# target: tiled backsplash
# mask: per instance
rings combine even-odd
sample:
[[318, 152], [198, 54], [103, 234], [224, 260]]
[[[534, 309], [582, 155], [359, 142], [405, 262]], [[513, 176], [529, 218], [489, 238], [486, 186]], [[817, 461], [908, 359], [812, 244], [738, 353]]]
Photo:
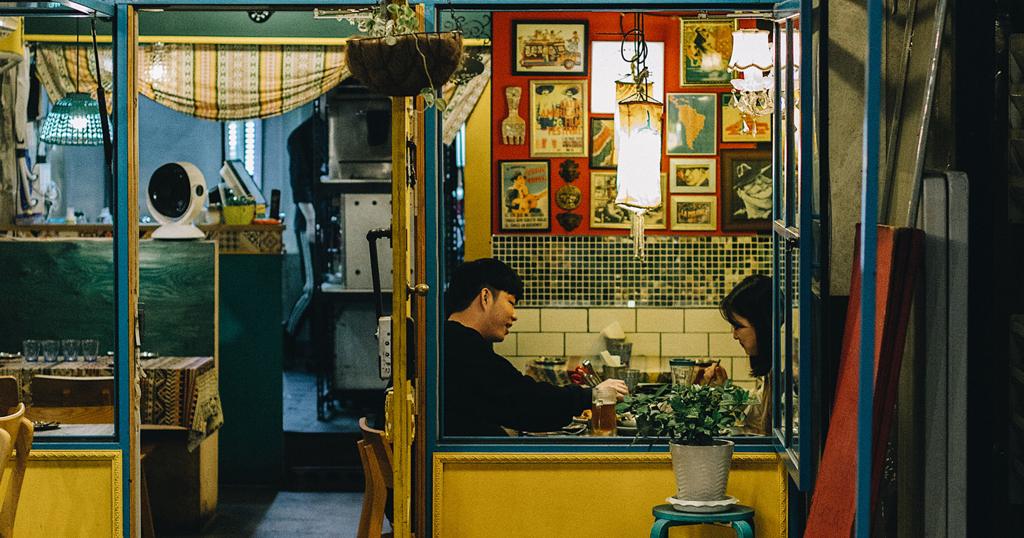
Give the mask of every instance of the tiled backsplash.
[[504, 341], [493, 346], [496, 352], [506, 357], [524, 373], [528, 361], [543, 356], [596, 356], [607, 347], [600, 331], [614, 321], [618, 321], [632, 346], [632, 357], [657, 357], [662, 363], [658, 369], [668, 371], [668, 359], [672, 357], [697, 357], [719, 359], [734, 380], [741, 384], [749, 383], [749, 364], [744, 351], [731, 334], [732, 328], [721, 316], [717, 308], [518, 308], [517, 321]]
[[638, 307], [716, 307], [723, 296], [745, 277], [754, 273], [771, 274], [771, 236], [712, 236], [688, 237], [646, 236], [646, 259], [642, 262], [633, 256], [632, 240], [627, 236], [566, 236], [496, 235], [492, 237], [493, 256], [506, 262], [522, 276], [525, 286], [525, 295], [520, 304], [527, 306], [594, 306], [621, 307], [633, 300]]

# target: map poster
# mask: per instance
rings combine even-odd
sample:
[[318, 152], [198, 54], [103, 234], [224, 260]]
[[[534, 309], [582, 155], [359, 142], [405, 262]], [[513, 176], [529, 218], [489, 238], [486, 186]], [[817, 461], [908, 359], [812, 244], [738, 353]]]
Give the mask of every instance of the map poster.
[[668, 93], [666, 97], [667, 116], [665, 134], [667, 155], [715, 155], [717, 146], [717, 94], [683, 93]]
[[499, 161], [502, 194], [501, 201], [501, 230], [506, 231], [531, 230], [548, 230], [550, 226], [549, 185], [549, 165], [547, 161]]
[[771, 115], [761, 116], [743, 116], [739, 110], [732, 105], [735, 98], [730, 92], [721, 95], [721, 108], [722, 114], [721, 131], [722, 142], [771, 142]]
[[587, 109], [587, 82], [583, 80], [546, 80], [542, 81], [530, 81], [530, 157], [587, 157], [588, 138]]
[[[630, 215], [628, 211], [619, 207], [614, 203], [617, 195], [617, 173], [611, 171], [591, 172], [590, 183], [590, 228], [619, 229], [630, 229]], [[645, 213], [645, 228], [666, 230], [666, 205], [663, 201], [661, 206]], [[662, 197], [664, 201], [666, 181], [666, 174], [661, 174]]]
[[590, 168], [616, 168], [615, 150], [614, 143], [614, 118], [591, 118], [591, 123], [590, 127], [591, 135], [591, 145]]
[[671, 196], [671, 230], [692, 230], [715, 231], [717, 227], [717, 196], [712, 195], [708, 196]]
[[733, 19], [681, 19], [680, 39], [680, 85], [729, 85], [732, 78], [728, 65], [732, 56], [733, 42], [732, 34], [737, 24]]

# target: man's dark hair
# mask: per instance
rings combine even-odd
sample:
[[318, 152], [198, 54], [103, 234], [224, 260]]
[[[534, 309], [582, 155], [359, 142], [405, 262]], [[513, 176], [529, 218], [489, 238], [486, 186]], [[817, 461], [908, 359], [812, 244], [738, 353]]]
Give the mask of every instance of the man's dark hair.
[[520, 277], [513, 269], [503, 262], [494, 258], [483, 258], [464, 263], [456, 268], [451, 275], [450, 284], [446, 293], [446, 316], [466, 309], [478, 295], [482, 289], [487, 288], [496, 296], [500, 290], [516, 297], [517, 300], [522, 300], [524, 292], [523, 283]]
[[740, 327], [734, 316], [739, 315], [749, 321], [755, 332], [757, 340], [757, 356], [750, 356], [751, 373], [756, 376], [764, 376], [771, 370], [774, 335], [772, 328], [772, 279], [763, 275], [750, 275], [734, 287], [720, 303], [720, 313], [734, 327]]

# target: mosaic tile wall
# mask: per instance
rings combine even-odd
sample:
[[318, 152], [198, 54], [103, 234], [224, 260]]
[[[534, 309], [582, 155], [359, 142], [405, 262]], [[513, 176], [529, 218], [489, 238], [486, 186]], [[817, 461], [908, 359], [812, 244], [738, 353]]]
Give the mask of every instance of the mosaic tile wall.
[[647, 236], [646, 259], [642, 262], [633, 257], [632, 240], [626, 236], [558, 236], [496, 235], [492, 237], [493, 256], [506, 262], [524, 278], [526, 295], [520, 303], [524, 306], [628, 306], [631, 300], [639, 307], [715, 307], [731, 288], [749, 274], [770, 274], [772, 253], [770, 235], [734, 237], [723, 236], [691, 237]]

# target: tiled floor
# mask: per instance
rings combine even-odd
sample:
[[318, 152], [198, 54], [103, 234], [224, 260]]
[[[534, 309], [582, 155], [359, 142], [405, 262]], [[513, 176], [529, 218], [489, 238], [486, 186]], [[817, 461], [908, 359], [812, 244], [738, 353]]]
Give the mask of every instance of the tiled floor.
[[200, 536], [205, 538], [226, 537], [274, 537], [289, 536], [355, 538], [361, 509], [362, 493], [338, 493], [278, 492], [273, 490], [248, 487], [221, 487], [218, 514]]

